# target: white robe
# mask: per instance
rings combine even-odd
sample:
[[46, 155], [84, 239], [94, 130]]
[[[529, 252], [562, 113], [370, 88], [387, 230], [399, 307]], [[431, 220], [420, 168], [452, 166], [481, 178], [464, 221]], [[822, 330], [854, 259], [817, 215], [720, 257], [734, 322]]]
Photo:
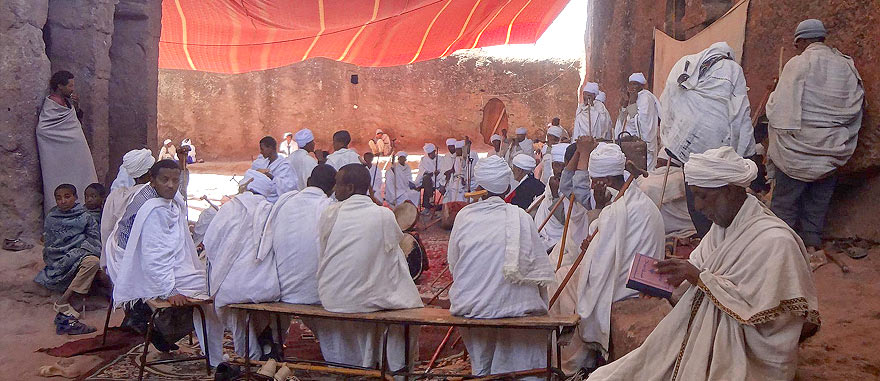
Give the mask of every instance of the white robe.
[[[563, 371], [570, 373], [584, 366], [591, 366], [592, 352], [596, 351], [606, 358], [610, 342], [611, 308], [613, 302], [636, 296], [639, 292], [625, 287], [635, 254], [641, 254], [662, 260], [664, 253], [664, 237], [662, 217], [655, 204], [637, 187], [630, 187], [622, 198], [603, 208], [598, 218], [590, 227], [591, 234], [600, 231], [591, 242], [576, 274], [565, 288], [552, 313], [566, 315], [576, 312], [581, 318], [573, 343], [563, 347], [561, 355], [565, 361]], [[557, 279], [562, 280], [571, 266], [563, 266], [557, 273]]]
[[[506, 203], [499, 197], [492, 197], [464, 207], [458, 214], [450, 238], [447, 258], [454, 281], [449, 293], [451, 315], [486, 319], [547, 314], [546, 285], [554, 281], [553, 268], [540, 241], [534, 221], [519, 207]], [[475, 329], [462, 329], [462, 336], [471, 359], [473, 373], [477, 376], [546, 367], [546, 332], [529, 330], [479, 328]]]
[[660, 211], [663, 218], [665, 233], [668, 237], [686, 238], [694, 235], [696, 231], [689, 213], [685, 196], [685, 186], [682, 167], [671, 166], [666, 181], [666, 190], [663, 194], [663, 184], [666, 173], [666, 167], [661, 167], [650, 170], [648, 178], [639, 178], [638, 187], [656, 204], [660, 204], [661, 193], [664, 200], [660, 207]]
[[114, 266], [114, 273], [118, 272], [118, 267], [121, 262], [123, 251], [118, 249], [114, 250], [107, 250], [107, 244], [111, 237], [116, 237], [112, 233], [116, 228], [117, 224], [124, 214], [131, 198], [142, 190], [144, 186], [150, 186], [147, 184], [142, 184], [129, 187], [120, 188], [110, 192], [105, 201], [102, 213], [101, 235], [102, 249], [102, 254], [99, 262], [102, 268], [107, 269], [108, 266]]
[[417, 186], [421, 186], [425, 175], [430, 174], [433, 178], [434, 184], [436, 188], [437, 185], [437, 178], [441, 177], [442, 173], [438, 173], [435, 177], [433, 172], [437, 171], [439, 172], [440, 161], [440, 157], [438, 155], [435, 159], [431, 159], [426, 155], [421, 158], [419, 165], [418, 173], [414, 182]]
[[285, 158], [288, 157], [299, 148], [299, 147], [295, 140], [288, 141], [285, 139], [280, 142], [279, 147], [279, 154], [283, 154]]
[[331, 166], [338, 171], [345, 165], [349, 164], [358, 163], [362, 163], [359, 154], [355, 151], [351, 149], [347, 148], [343, 148], [336, 151], [327, 156], [326, 160], [326, 164]]
[[366, 168], [369, 170], [371, 179], [371, 189], [373, 193], [373, 197], [379, 202], [383, 202], [385, 197], [383, 195], [382, 190], [384, 182], [382, 178], [382, 171], [379, 167], [378, 163], [371, 165], [371, 167]]
[[[551, 217], [539, 233], [542, 242], [544, 243], [545, 251], [550, 249], [560, 241], [562, 234], [564, 225], [564, 221], [560, 221], [555, 217]], [[559, 199], [552, 199], [552, 192], [549, 186], [545, 186], [544, 198], [536, 209], [535, 222], [538, 227], [547, 219], [553, 206]], [[560, 206], [557, 211], [562, 207]]]
[[637, 104], [637, 112], [633, 115], [627, 115], [623, 110], [615, 125], [613, 137], [615, 140], [624, 131], [628, 132], [634, 136], [639, 137], [647, 143], [647, 168], [654, 168], [656, 165], [656, 160], [659, 150], [658, 136], [660, 109], [660, 102], [649, 90], [643, 90], [638, 93]]
[[610, 113], [601, 102], [595, 101], [592, 106], [583, 104], [579, 104], [576, 111], [573, 135], [571, 140], [576, 141], [579, 136], [591, 136], [598, 139], [613, 139], [612, 134], [612, 125]]
[[418, 191], [410, 188], [410, 184], [412, 181], [411, 168], [407, 165], [402, 165], [398, 163], [394, 163], [390, 169], [385, 171], [385, 199], [392, 208], [397, 206], [407, 201], [411, 202], [415, 205], [419, 205], [419, 197], [420, 195]]
[[[139, 301], [154, 299], [164, 299], [176, 294], [198, 299], [208, 299], [207, 275], [205, 267], [198, 258], [194, 245], [189, 235], [183, 198], [178, 194], [174, 200], [155, 198], [146, 201], [137, 212], [119, 269], [119, 274], [114, 279], [113, 299], [115, 307]], [[208, 337], [204, 337], [200, 328], [195, 330], [204, 353], [204, 342], [210, 342], [210, 358], [212, 366], [216, 366], [223, 361], [222, 343], [223, 325], [212, 308], [204, 308]], [[202, 322], [198, 312], [193, 309], [193, 327], [201, 327]]]
[[[298, 189], [298, 177], [287, 159], [280, 156], [270, 163], [268, 159], [260, 155], [252, 164], [251, 169], [257, 170], [262, 169], [268, 169], [272, 176], [272, 181], [274, 185], [274, 189], [265, 197], [268, 201], [273, 203], [277, 200], [279, 196], [290, 191]], [[243, 181], [247, 181], [248, 177], [246, 175]]]
[[[409, 273], [408, 266], [399, 244], [403, 236], [391, 210], [376, 205], [368, 196], [354, 195], [346, 200], [332, 205], [325, 210], [319, 221], [320, 254], [317, 274], [319, 294], [323, 307], [329, 311], [342, 313], [371, 312], [380, 310], [417, 308], [423, 306], [419, 293]], [[377, 323], [322, 321], [314, 328], [325, 360], [347, 364], [373, 367], [380, 361], [381, 336], [384, 326]], [[387, 360], [393, 370], [404, 367], [404, 352], [403, 329], [398, 326], [392, 326], [389, 331]], [[411, 339], [418, 335], [412, 333]]]
[[690, 261], [700, 272], [699, 285], [682, 284], [688, 289], [669, 314], [663, 319], [640, 347], [614, 362], [599, 369], [590, 375], [590, 380], [770, 380], [792, 380], [797, 370], [798, 342], [804, 322], [819, 324], [818, 304], [807, 253], [802, 241], [785, 223], [777, 218], [753, 196], [749, 196], [729, 227], [713, 226], [690, 257]]
[[313, 170], [317, 165], [317, 160], [306, 151], [302, 149], [294, 150], [287, 159], [297, 178], [297, 190], [302, 190], [307, 187], [307, 181]]

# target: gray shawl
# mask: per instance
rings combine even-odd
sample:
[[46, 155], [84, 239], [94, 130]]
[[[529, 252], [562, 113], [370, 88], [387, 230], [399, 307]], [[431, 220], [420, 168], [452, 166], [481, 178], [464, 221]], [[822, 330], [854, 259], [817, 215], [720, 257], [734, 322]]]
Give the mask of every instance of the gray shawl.
[[65, 291], [77, 273], [82, 258], [89, 255], [100, 256], [101, 250], [100, 231], [97, 223], [91, 215], [80, 203], [68, 211], [59, 211], [56, 206], [50, 211], [44, 222], [44, 234], [45, 244], [43, 252], [43, 259], [46, 266], [36, 277], [34, 281], [51, 290], [61, 292]]

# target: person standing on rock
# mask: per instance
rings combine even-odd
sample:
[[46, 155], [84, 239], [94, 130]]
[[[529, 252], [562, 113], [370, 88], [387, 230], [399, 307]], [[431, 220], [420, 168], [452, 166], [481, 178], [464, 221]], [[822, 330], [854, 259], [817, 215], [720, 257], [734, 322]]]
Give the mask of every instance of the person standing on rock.
[[773, 177], [775, 186], [771, 207], [772, 211], [798, 233], [811, 253], [820, 247], [825, 218], [837, 180], [836, 171], [848, 161], [856, 148], [858, 132], [861, 126], [865, 92], [861, 78], [851, 58], [825, 44], [826, 31], [821, 21], [811, 18], [800, 23], [795, 32], [795, 45], [800, 53], [787, 62], [782, 72], [776, 90], [770, 95], [766, 108], [770, 123], [768, 155], [768, 177]]
[[[50, 80], [50, 93], [44, 101], [36, 129], [36, 133], [42, 176], [44, 199], [43, 205], [45, 215], [56, 205], [54, 194], [55, 188], [62, 184], [71, 184], [83, 191], [89, 184], [97, 182], [97, 177], [93, 159], [80, 122], [83, 112], [79, 107], [79, 98], [74, 92], [74, 77], [72, 73], [62, 70], [53, 74]], [[84, 199], [84, 194], [79, 194], [78, 198]]]

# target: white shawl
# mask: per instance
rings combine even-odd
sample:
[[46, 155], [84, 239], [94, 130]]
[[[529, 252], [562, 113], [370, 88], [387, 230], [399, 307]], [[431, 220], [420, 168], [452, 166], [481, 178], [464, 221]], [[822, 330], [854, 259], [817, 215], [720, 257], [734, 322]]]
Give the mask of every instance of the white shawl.
[[307, 181], [313, 170], [318, 164], [316, 159], [303, 149], [297, 149], [291, 153], [287, 160], [296, 176], [297, 180], [297, 190], [304, 190], [307, 186]]
[[417, 206], [419, 203], [419, 192], [414, 190], [410, 189], [410, 182], [412, 181], [411, 170], [408, 165], [402, 165], [398, 163], [394, 163], [390, 170], [385, 170], [385, 200], [393, 207], [401, 204], [408, 200]]
[[358, 163], [362, 163], [359, 154], [355, 151], [351, 149], [347, 148], [343, 148], [336, 151], [327, 156], [326, 163], [331, 166], [338, 171], [344, 166], [348, 164]]
[[615, 140], [624, 131], [638, 137], [647, 143], [647, 160], [648, 168], [653, 168], [656, 164], [656, 158], [659, 151], [658, 138], [658, 127], [660, 115], [660, 102], [649, 90], [643, 90], [638, 93], [637, 104], [637, 112], [633, 115], [628, 115], [622, 111], [615, 125], [613, 137]]
[[118, 271], [118, 267], [124, 253], [124, 249], [119, 248], [116, 242], [116, 231], [118, 223], [124, 214], [128, 205], [133, 197], [139, 193], [147, 184], [141, 184], [131, 187], [121, 188], [113, 191], [108, 195], [105, 201], [102, 213], [101, 233], [102, 253], [100, 260], [100, 264], [102, 268], [108, 269], [108, 273], [113, 278]]
[[574, 129], [572, 136], [572, 141], [576, 141], [579, 136], [591, 136], [598, 139], [613, 139], [612, 132], [611, 115], [601, 102], [596, 101], [592, 106], [583, 104], [579, 104], [576, 110]]
[[[655, 204], [660, 205], [660, 198], [662, 194], [663, 200], [660, 210], [664, 222], [665, 232], [668, 236], [683, 238], [692, 236], [696, 231], [689, 213], [685, 196], [685, 186], [683, 170], [679, 167], [670, 166], [668, 178], [666, 176], [666, 167], [661, 167], [650, 170], [647, 178], [639, 179], [638, 186]], [[666, 187], [665, 194], [663, 191], [664, 178], [666, 178]]]
[[[275, 188], [265, 196], [268, 201], [274, 203], [280, 195], [298, 189], [298, 177], [290, 163], [286, 158], [279, 156], [270, 163], [268, 159], [260, 155], [252, 164], [251, 169], [255, 170], [264, 169], [268, 169], [272, 176], [272, 182]], [[247, 174], [242, 181], [246, 181], [251, 177]]]

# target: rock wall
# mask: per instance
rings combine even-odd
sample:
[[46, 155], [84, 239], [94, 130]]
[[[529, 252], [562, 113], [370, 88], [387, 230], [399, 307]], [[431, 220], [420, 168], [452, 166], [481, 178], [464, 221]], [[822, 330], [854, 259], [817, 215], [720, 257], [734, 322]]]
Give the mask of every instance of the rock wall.
[[82, 125], [92, 153], [99, 181], [104, 181], [108, 169], [109, 105], [109, 84], [111, 65], [109, 54], [113, 29], [113, 16], [116, 0], [49, 0], [48, 21], [45, 28], [46, 53], [51, 63], [52, 72], [67, 70], [74, 74], [75, 92], [80, 97], [80, 106], [84, 112]]
[[32, 239], [39, 237], [42, 217], [42, 189], [40, 171], [34, 131], [50, 75], [50, 63], [45, 53], [42, 28], [46, 22], [48, 10], [48, 0], [5, 0], [0, 3], [0, 79], [0, 105], [7, 110], [0, 112], [0, 217], [0, 236], [5, 237], [14, 237], [20, 234], [23, 238]]
[[[158, 111], [159, 141], [170, 138], [177, 144], [184, 138], [192, 138], [200, 158], [230, 160], [249, 159], [258, 153], [258, 140], [267, 134], [279, 138], [285, 132], [307, 127], [314, 131], [319, 148], [329, 149], [331, 136], [337, 129], [348, 129], [353, 135], [353, 146], [361, 152], [368, 148], [366, 142], [379, 127], [397, 140], [397, 147], [419, 152], [424, 142], [443, 143], [447, 137], [478, 136], [483, 106], [494, 96], [505, 103], [511, 127], [528, 127], [535, 136], [555, 116], [559, 116], [564, 126], [572, 126], [579, 81], [579, 61], [534, 61], [508, 60], [454, 54], [452, 57], [403, 66], [383, 68], [363, 68], [323, 59], [316, 59], [272, 70], [232, 75], [160, 69]], [[350, 83], [353, 74], [358, 74], [358, 85]]]

